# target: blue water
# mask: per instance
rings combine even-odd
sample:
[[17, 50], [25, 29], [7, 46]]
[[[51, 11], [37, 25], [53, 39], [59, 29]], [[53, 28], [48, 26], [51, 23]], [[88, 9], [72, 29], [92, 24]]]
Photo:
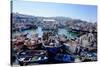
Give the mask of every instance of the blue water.
[[74, 38], [78, 35], [77, 34], [69, 31], [69, 29], [65, 28], [61, 28], [63, 29], [58, 29], [58, 34], [64, 35], [63, 34], [66, 36], [67, 36], [67, 38], [71, 39], [69, 38]]
[[[42, 28], [40, 27], [36, 28], [38, 29], [33, 29], [27, 30], [20, 32], [13, 32], [12, 36], [13, 34], [13, 36], [23, 33], [29, 33], [28, 37], [30, 38], [33, 33], [36, 33], [40, 36], [38, 37], [42, 37], [43, 33]], [[78, 35], [75, 33], [69, 32], [69, 29], [65, 28], [61, 28], [63, 29], [58, 29], [58, 34], [67, 36], [67, 38], [71, 39], [69, 38], [74, 38]]]

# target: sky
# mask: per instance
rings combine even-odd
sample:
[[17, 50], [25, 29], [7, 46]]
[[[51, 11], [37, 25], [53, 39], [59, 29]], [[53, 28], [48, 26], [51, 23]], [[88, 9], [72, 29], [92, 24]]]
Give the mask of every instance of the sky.
[[51, 17], [55, 17], [60, 16], [67, 17], [75, 19], [79, 19], [90, 22], [96, 22], [97, 20], [97, 6], [95, 5], [84, 5], [74, 4], [60, 3], [52, 3], [48, 2], [50, 3], [46, 2], [39, 2], [27, 1], [17, 0], [13, 0], [12, 7], [12, 12], [17, 13], [25, 14], [30, 15], [36, 16]]

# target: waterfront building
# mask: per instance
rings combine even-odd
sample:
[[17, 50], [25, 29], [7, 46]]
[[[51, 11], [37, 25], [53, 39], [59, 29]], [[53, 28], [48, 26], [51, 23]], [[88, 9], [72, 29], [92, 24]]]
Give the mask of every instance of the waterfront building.
[[43, 28], [41, 29], [45, 30], [49, 30], [48, 31], [52, 30], [52, 31], [55, 36], [58, 32], [58, 25], [56, 20], [52, 19], [43, 19], [43, 23], [42, 21], [43, 25]]

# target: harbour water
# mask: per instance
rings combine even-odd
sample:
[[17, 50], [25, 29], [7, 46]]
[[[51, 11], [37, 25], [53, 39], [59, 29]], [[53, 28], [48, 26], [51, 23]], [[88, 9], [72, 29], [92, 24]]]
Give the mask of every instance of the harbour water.
[[[12, 33], [13, 38], [15, 36], [23, 33], [24, 34], [28, 33], [28, 36], [26, 37], [30, 38], [33, 33], [37, 33], [39, 37], [42, 37], [44, 31], [43, 31], [41, 27], [36, 28], [38, 29], [33, 29], [25, 30], [21, 32], [19, 32], [17, 31]], [[70, 32], [68, 28], [60, 28], [58, 29], [58, 33], [59, 35], [63, 35], [67, 36], [68, 40], [69, 39], [77, 37], [77, 34], [72, 32]]]

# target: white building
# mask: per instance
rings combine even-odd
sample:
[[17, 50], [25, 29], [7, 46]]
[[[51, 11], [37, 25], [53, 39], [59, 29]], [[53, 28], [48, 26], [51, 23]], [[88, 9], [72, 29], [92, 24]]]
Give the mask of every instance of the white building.
[[58, 25], [56, 20], [52, 19], [43, 19], [43, 23], [42, 21], [43, 25], [43, 29], [55, 29], [57, 26]]

